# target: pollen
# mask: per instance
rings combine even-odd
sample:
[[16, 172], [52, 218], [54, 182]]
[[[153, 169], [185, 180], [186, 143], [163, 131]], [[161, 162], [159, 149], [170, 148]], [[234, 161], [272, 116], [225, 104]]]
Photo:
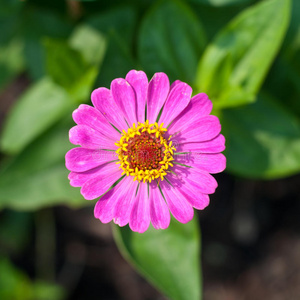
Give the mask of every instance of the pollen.
[[117, 163], [123, 171], [122, 175], [133, 176], [134, 180], [146, 182], [150, 182], [156, 179], [163, 180], [165, 175], [169, 172], [168, 168], [173, 166], [172, 162], [174, 159], [173, 154], [176, 150], [171, 141], [165, 140], [164, 135], [167, 131], [163, 126], [162, 122], [159, 126], [158, 123], [150, 124], [148, 120], [143, 123], [133, 124], [133, 126], [127, 130], [123, 130], [121, 139], [115, 144], [119, 147], [116, 152], [119, 160]]

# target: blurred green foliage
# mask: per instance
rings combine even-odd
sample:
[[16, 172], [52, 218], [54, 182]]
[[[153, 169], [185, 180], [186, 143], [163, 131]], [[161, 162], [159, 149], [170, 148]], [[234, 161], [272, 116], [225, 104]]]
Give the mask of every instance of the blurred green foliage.
[[[195, 93], [206, 92], [214, 103], [214, 113], [220, 117], [226, 141], [227, 170], [237, 176], [268, 179], [284, 177], [300, 172], [300, 2], [296, 0], [173, 0], [149, 1], [127, 0], [110, 1], [8, 0], [0, 4], [0, 90], [4, 91], [21, 74], [30, 79], [30, 85], [7, 113], [0, 136], [0, 208], [10, 208], [18, 210], [33, 210], [61, 203], [71, 206], [87, 205], [77, 189], [70, 187], [67, 177], [68, 173], [64, 166], [64, 155], [72, 146], [68, 141], [68, 130], [72, 126], [71, 113], [81, 103], [89, 103], [90, 93], [95, 87], [108, 86], [115, 77], [124, 77], [129, 70], [134, 68], [144, 70], [150, 79], [154, 72], [166, 72], [171, 80], [179, 79], [189, 83], [193, 88]], [[173, 299], [187, 299], [185, 293], [187, 286], [178, 274], [194, 273], [194, 287], [200, 273], [196, 263], [188, 270], [179, 265], [172, 269], [178, 258], [168, 256], [164, 249], [157, 249], [158, 256], [149, 265], [147, 249], [164, 243], [165, 238], [182, 254], [189, 249], [194, 249], [188, 258], [196, 262], [198, 253], [193, 243], [199, 244], [196, 222], [190, 222], [182, 229], [173, 224], [170, 232], [154, 234], [152, 229], [141, 237], [125, 229], [115, 235], [125, 254], [150, 280]], [[13, 280], [10, 284], [18, 286], [11, 298], [18, 299], [20, 293], [32, 295], [32, 282], [5, 260], [1, 260], [0, 267], [11, 274]], [[187, 298], [199, 300], [200, 289]], [[180, 230], [185, 230], [192, 234], [187, 241]], [[162, 270], [152, 267], [161, 263], [167, 267]], [[169, 287], [177, 285], [179, 290], [175, 291]], [[5, 281], [1, 276], [0, 285]], [[1, 300], [7, 297], [0, 294]]]

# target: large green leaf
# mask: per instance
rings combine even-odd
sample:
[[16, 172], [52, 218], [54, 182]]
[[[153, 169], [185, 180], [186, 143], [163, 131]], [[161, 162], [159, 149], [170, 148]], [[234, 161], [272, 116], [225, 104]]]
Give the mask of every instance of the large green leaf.
[[150, 74], [160, 71], [166, 72], [172, 80], [179, 79], [190, 83], [193, 82], [196, 72], [196, 67], [205, 45], [205, 37], [201, 23], [186, 4], [178, 1], [159, 1], [145, 17], [142, 23], [139, 35], [138, 44], [138, 53], [143, 69]]
[[43, 80], [39, 81], [26, 91], [17, 102], [11, 111], [4, 125], [4, 127], [0, 142], [1, 150], [8, 153], [17, 153], [19, 152], [45, 130], [55, 122], [59, 120], [66, 112], [70, 110], [73, 105], [67, 93], [60, 87], [48, 78], [44, 78]]
[[290, 0], [269, 0], [263, 1], [239, 14], [225, 29], [220, 32], [214, 41], [206, 50], [203, 57], [200, 62], [196, 81], [197, 91], [206, 92], [215, 103], [216, 108], [240, 105], [246, 103], [253, 102], [258, 91], [278, 51], [283, 39], [289, 23], [290, 15]]
[[174, 300], [197, 300], [201, 299], [201, 289], [202, 291], [199, 256], [200, 258], [200, 239], [197, 218], [186, 224], [181, 224], [174, 220], [171, 221], [170, 227], [165, 230], [155, 230], [152, 226], [143, 234], [136, 233], [131, 231], [128, 226], [121, 228], [117, 226], [114, 227], [114, 236], [122, 254], [152, 283], [167, 296]]
[[300, 171], [300, 123], [293, 113], [287, 110], [276, 100], [265, 95], [259, 97], [256, 103], [241, 108], [227, 109], [223, 111], [221, 119], [223, 131], [227, 141], [227, 147], [226, 151], [227, 161], [227, 170], [239, 175], [256, 178], [263, 178], [270, 179], [284, 177], [296, 173]]
[[11, 208], [19, 210], [31, 210], [62, 203], [66, 205], [75, 206], [86, 205], [88, 204], [79, 193], [79, 189], [74, 188], [69, 185], [68, 174], [69, 173], [64, 164], [64, 154], [73, 147], [68, 141], [68, 131], [73, 122], [68, 119], [67, 122], [57, 125], [33, 142], [20, 154], [4, 167], [0, 171], [0, 208]]

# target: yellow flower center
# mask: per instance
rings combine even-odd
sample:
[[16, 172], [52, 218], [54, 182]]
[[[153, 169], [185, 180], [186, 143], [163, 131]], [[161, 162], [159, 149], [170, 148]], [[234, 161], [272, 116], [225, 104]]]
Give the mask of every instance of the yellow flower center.
[[128, 176], [134, 176], [134, 180], [146, 182], [147, 181], [151, 182], [153, 180], [158, 178], [163, 180], [168, 171], [169, 166], [173, 166], [172, 161], [174, 160], [173, 155], [176, 150], [174, 146], [172, 146], [172, 141], [167, 141], [163, 136], [167, 129], [163, 127], [163, 122], [160, 126], [156, 123], [150, 125], [148, 120], [143, 123], [138, 123], [137, 128], [135, 124], [130, 128], [127, 131], [123, 130], [121, 140], [115, 144], [119, 147], [116, 152], [118, 156], [119, 160], [117, 163], [123, 171], [122, 175], [125, 174]]

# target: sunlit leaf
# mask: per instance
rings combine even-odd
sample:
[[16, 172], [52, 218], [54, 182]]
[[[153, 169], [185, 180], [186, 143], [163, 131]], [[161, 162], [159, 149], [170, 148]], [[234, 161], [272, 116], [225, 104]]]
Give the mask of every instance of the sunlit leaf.
[[[222, 107], [235, 106], [254, 101], [256, 94], [261, 86], [273, 60], [279, 49], [288, 26], [290, 17], [290, 0], [269, 0], [263, 1], [239, 14], [226, 28], [221, 31], [213, 42], [206, 50], [198, 68], [198, 73], [196, 81], [197, 91], [206, 92], [215, 103], [215, 107]], [[226, 71], [224, 74], [224, 67]]]
[[300, 23], [300, 1], [294, 0], [293, 2], [292, 9], [291, 22], [280, 54], [267, 78], [265, 86], [272, 95], [277, 98], [282, 100], [282, 104], [292, 111], [297, 113], [300, 118], [300, 103], [299, 99], [300, 95]]
[[81, 53], [87, 63], [91, 64], [95, 64], [99, 65], [103, 58], [105, 52], [106, 46], [106, 41], [104, 36], [98, 31], [87, 25], [83, 24], [83, 25], [77, 27], [70, 38], [69, 43], [72, 48], [77, 50]]
[[73, 105], [67, 93], [60, 87], [48, 78], [44, 78], [44, 79], [36, 83], [23, 94], [12, 109], [4, 125], [4, 127], [0, 141], [1, 150], [8, 153], [18, 153], [46, 129], [61, 118]]

